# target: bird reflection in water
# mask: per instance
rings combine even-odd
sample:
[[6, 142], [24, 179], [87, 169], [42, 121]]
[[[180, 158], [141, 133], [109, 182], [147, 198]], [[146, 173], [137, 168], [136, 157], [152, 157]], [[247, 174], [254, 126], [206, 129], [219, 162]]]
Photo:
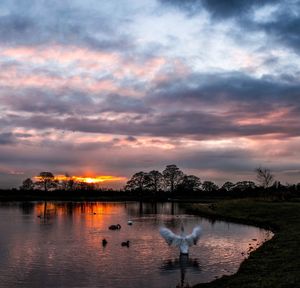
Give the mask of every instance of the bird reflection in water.
[[191, 287], [186, 279], [186, 277], [187, 269], [191, 269], [198, 272], [202, 269], [201, 268], [197, 259], [195, 258], [191, 258], [186, 254], [180, 254], [180, 257], [174, 260], [169, 259], [169, 260], [164, 261], [161, 267], [160, 268], [162, 271], [162, 273], [167, 272], [173, 271], [180, 270], [180, 281], [176, 286], [176, 288], [186, 288]]

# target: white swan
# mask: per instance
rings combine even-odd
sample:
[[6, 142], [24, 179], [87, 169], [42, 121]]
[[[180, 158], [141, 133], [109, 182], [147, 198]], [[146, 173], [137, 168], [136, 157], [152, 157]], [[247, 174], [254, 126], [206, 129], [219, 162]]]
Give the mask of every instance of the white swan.
[[186, 235], [185, 236], [183, 224], [181, 227], [181, 234], [179, 235], [174, 234], [172, 231], [166, 228], [160, 228], [160, 231], [159, 229], [161, 235], [166, 241], [169, 245], [172, 245], [180, 248], [180, 253], [183, 254], [188, 254], [189, 247], [196, 244], [200, 237], [202, 232], [202, 228], [199, 226], [195, 227], [190, 235]]

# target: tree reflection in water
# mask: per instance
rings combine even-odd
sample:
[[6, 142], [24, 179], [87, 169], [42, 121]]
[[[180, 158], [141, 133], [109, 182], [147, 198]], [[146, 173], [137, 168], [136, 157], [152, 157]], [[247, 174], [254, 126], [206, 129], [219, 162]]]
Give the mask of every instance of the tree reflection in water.
[[180, 270], [180, 283], [176, 284], [176, 288], [186, 288], [191, 287], [186, 279], [187, 269], [191, 269], [195, 271], [201, 271], [201, 268], [199, 264], [198, 259], [194, 258], [189, 258], [189, 256], [188, 255], [180, 254], [180, 257], [174, 260], [168, 259], [170, 260], [165, 260], [160, 268], [162, 272], [163, 273], [173, 271]]

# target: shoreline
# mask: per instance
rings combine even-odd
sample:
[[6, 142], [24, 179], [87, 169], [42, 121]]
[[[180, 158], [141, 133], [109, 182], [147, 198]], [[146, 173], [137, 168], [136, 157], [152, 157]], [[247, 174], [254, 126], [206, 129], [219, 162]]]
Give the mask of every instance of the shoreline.
[[239, 270], [235, 274], [228, 276], [224, 276], [211, 282], [198, 284], [192, 287], [197, 288], [205, 288], [246, 287], [257, 288], [268, 287], [272, 288], [287, 287], [300, 287], [300, 276], [297, 267], [300, 267], [300, 259], [296, 256], [300, 255], [300, 202], [272, 202], [264, 200], [252, 199], [242, 199], [240, 200], [227, 200], [208, 205], [195, 204], [187, 205], [187, 211], [200, 216], [209, 217], [210, 219], [231, 221], [237, 223], [253, 225], [262, 228], [271, 230], [274, 234], [272, 238], [250, 254], [250, 256], [241, 263]]

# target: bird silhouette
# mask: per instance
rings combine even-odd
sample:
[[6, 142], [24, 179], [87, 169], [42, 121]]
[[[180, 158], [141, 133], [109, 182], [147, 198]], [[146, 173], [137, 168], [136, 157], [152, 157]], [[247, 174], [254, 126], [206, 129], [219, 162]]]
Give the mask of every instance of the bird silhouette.
[[125, 241], [121, 243], [121, 246], [124, 246], [122, 247], [127, 246], [129, 249], [129, 245], [130, 243], [128, 239], [125, 243]]
[[121, 229], [121, 225], [119, 224], [115, 225], [113, 225], [109, 226], [109, 229], [112, 230], [120, 230]]
[[176, 235], [170, 230], [164, 227], [159, 230], [161, 235], [166, 241], [168, 244], [177, 247], [179, 247], [181, 255], [182, 254], [188, 254], [189, 248], [190, 247], [197, 244], [202, 232], [202, 228], [199, 226], [194, 227], [194, 228], [191, 234], [187, 235], [185, 234], [183, 225], [181, 225], [181, 231], [180, 235]]

